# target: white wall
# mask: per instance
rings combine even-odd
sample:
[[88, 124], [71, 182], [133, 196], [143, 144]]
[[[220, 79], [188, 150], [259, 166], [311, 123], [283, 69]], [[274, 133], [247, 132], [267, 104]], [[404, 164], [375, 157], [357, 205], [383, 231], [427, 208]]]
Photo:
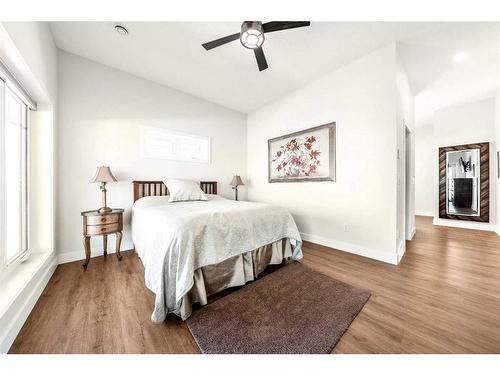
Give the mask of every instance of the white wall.
[[[16, 73], [16, 78], [22, 81], [23, 85], [38, 102], [44, 104], [55, 104], [57, 100], [57, 49], [53, 40], [49, 25], [45, 22], [2, 22], [1, 26], [8, 34], [22, 58], [22, 60], [14, 61], [15, 57], [11, 57], [4, 61], [13, 72]], [[24, 78], [28, 74], [27, 70], [37, 79], [31, 82]]]
[[436, 168], [435, 164], [437, 151], [434, 145], [434, 126], [415, 127], [415, 212], [417, 215], [430, 216], [434, 216], [435, 192], [435, 178]]
[[[497, 149], [495, 127], [495, 98], [490, 98], [485, 100], [438, 110], [434, 115], [434, 191], [433, 195], [434, 199], [434, 223], [440, 225], [464, 227], [473, 229], [490, 230], [496, 230], [496, 197], [497, 193], [496, 188], [497, 181], [496, 176], [496, 157], [495, 150]], [[490, 170], [490, 223], [476, 223], [457, 220], [439, 219], [439, 199], [438, 195], [439, 187], [438, 147], [459, 145], [480, 142], [490, 142], [490, 162], [489, 166]]]
[[[59, 81], [60, 111], [58, 180], [59, 190], [57, 230], [57, 245], [60, 261], [66, 261], [83, 258], [81, 218], [80, 211], [96, 209], [100, 206], [100, 194], [99, 185], [89, 183], [98, 165], [109, 165], [119, 182], [108, 184], [108, 206], [126, 209], [126, 221], [128, 221], [132, 202], [132, 180], [161, 180], [171, 178], [187, 178], [197, 180], [214, 180], [219, 182], [219, 191], [224, 196], [233, 198], [233, 192], [228, 184], [234, 174], [239, 174], [246, 182], [246, 117], [242, 114], [177, 91], [65, 52], [59, 51]], [[157, 127], [187, 133], [211, 137], [211, 164], [207, 164], [151, 159], [141, 157], [140, 131], [143, 126]], [[121, 249], [132, 249], [132, 244], [126, 232]], [[97, 237], [92, 249], [101, 249], [101, 240]], [[114, 247], [114, 236], [110, 236], [109, 248]], [[247, 190], [241, 189], [241, 198], [245, 199]]]
[[[248, 141], [248, 193], [250, 200], [270, 202], [287, 207], [292, 213], [305, 240], [393, 263], [397, 262], [396, 243], [397, 181], [396, 83], [396, 56], [395, 45], [390, 45], [357, 60], [248, 115], [247, 135]], [[268, 183], [268, 172], [267, 139], [333, 121], [337, 122], [337, 171], [336, 182]]]
[[[397, 136], [397, 147], [399, 151], [399, 158], [397, 162], [397, 238], [398, 259], [401, 259], [406, 249], [406, 239], [410, 240], [415, 230], [414, 213], [414, 154], [414, 102], [408, 78], [403, 66], [397, 53], [396, 58], [396, 73], [395, 78], [396, 82], [397, 94], [396, 128]], [[406, 133], [408, 130], [409, 144], [410, 147], [406, 148]], [[406, 158], [410, 158], [407, 166]]]

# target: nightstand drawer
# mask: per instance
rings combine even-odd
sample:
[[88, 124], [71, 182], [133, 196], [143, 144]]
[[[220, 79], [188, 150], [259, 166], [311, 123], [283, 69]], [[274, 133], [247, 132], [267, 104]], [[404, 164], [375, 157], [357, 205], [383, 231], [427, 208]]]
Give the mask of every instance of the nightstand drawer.
[[119, 215], [117, 214], [109, 214], [111, 215], [90, 216], [87, 217], [87, 225], [100, 225], [105, 224], [118, 223], [119, 219]]
[[120, 230], [120, 226], [119, 223], [109, 223], [111, 224], [95, 225], [88, 225], [86, 229], [88, 235], [96, 235], [101, 234], [112, 233]]

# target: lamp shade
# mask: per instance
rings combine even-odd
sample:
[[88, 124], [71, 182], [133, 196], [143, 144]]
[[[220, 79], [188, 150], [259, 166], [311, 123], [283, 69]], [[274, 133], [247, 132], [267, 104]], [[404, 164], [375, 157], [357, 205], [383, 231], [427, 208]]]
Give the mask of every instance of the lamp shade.
[[112, 173], [109, 167], [105, 166], [100, 166], [99, 168], [98, 166], [96, 173], [91, 181], [92, 182], [94, 183], [99, 182], [116, 182], [117, 180]]
[[240, 176], [239, 175], [235, 175], [232, 179], [229, 185], [234, 186], [239, 186], [244, 185], [244, 184]]

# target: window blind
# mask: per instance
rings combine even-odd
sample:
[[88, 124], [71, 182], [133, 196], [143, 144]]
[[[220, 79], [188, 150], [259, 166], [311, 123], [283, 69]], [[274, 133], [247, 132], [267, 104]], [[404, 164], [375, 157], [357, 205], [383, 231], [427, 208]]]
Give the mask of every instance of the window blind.
[[36, 102], [23, 87], [15, 77], [0, 59], [0, 79], [12, 90], [24, 100], [30, 110], [37, 110], [37, 104]]

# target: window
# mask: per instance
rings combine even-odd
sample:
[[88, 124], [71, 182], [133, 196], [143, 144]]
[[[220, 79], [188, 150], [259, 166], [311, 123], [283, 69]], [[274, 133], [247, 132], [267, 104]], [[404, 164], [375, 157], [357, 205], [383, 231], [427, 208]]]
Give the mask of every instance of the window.
[[143, 157], [195, 162], [206, 163], [210, 163], [210, 138], [181, 133], [172, 132], [161, 128], [142, 127], [142, 140], [141, 145]]
[[28, 220], [27, 163], [28, 137], [27, 133], [28, 115], [28, 107], [12, 89], [2, 81], [0, 81], [0, 98], [1, 102], [0, 119], [0, 179], [1, 183], [0, 188], [0, 259], [3, 267], [25, 258], [28, 253]]

